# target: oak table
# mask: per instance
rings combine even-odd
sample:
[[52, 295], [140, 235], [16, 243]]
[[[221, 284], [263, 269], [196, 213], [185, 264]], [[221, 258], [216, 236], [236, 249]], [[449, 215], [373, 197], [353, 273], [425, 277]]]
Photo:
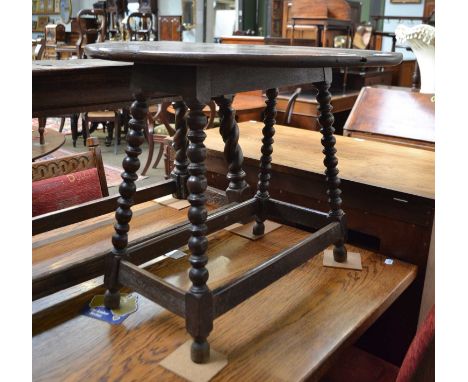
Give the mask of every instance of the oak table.
[[[322, 267], [322, 255], [318, 255], [215, 321], [216, 328], [210, 337], [214, 348], [228, 356], [229, 364], [212, 380], [267, 381], [281, 381], [316, 380], [325, 373], [344, 349], [355, 341], [398, 297], [409, 286], [416, 276], [416, 266], [397, 260], [391, 265], [384, 264], [386, 257], [364, 249], [350, 246], [349, 250], [361, 252], [364, 270], [360, 272]], [[32, 375], [34, 381], [53, 381], [144, 380], [183, 381], [183, 379], [161, 367], [158, 363], [188, 339], [183, 319], [138, 294], [138, 310], [132, 314], [120, 325], [115, 326], [81, 315], [81, 311], [94, 295], [105, 293], [101, 276], [76, 286], [33, 302], [32, 329]], [[308, 232], [285, 225], [255, 242], [224, 230], [211, 234], [208, 252], [210, 277], [209, 286], [213, 288], [235, 278], [273, 256], [283, 245], [293, 245], [308, 236]], [[110, 249], [112, 245], [108, 238], [111, 232], [113, 215], [109, 214], [35, 236], [33, 243], [33, 265], [52, 268], [67, 262], [78, 262], [89, 256], [90, 252]], [[138, 241], [156, 231], [184, 221], [187, 210], [178, 210], [150, 201], [136, 206], [129, 246], [136, 251]], [[188, 288], [190, 284], [187, 257], [190, 251], [183, 245], [184, 258], [160, 257], [145, 266], [146, 270], [181, 288]], [[208, 209], [223, 208], [228, 202], [224, 194], [217, 196], [209, 189]]]
[[[180, 42], [140, 42], [118, 43], [109, 42], [89, 45], [85, 48], [88, 57], [134, 63], [130, 85], [135, 100], [131, 109], [132, 118], [129, 125], [127, 156], [123, 162], [124, 171], [116, 213], [115, 233], [112, 238], [113, 248], [107, 257], [104, 278], [107, 290], [104, 299], [106, 308], [118, 308], [120, 303], [120, 285], [128, 286], [185, 319], [187, 329], [193, 338], [190, 355], [193, 362], [204, 363], [209, 362], [210, 348], [207, 338], [213, 328], [213, 321], [302, 264], [333, 243], [334, 261], [345, 262], [347, 257], [346, 241], [346, 220], [341, 204], [333, 124], [330, 102], [330, 88], [333, 67], [378, 66], [398, 65], [402, 59], [402, 54], [366, 51], [294, 47], [184, 43]], [[132, 264], [128, 255], [128, 241], [136, 179], [148, 108], [147, 100], [155, 91], [180, 96], [182, 100], [174, 104], [176, 112], [176, 133], [173, 140], [176, 152], [175, 166], [172, 176], [176, 180], [178, 198], [187, 198], [191, 205], [188, 212], [190, 237], [188, 243], [191, 252], [189, 273], [192, 284], [188, 291], [178, 288]], [[305, 83], [314, 84], [318, 90], [317, 98], [320, 105], [320, 118], [326, 179], [331, 211], [325, 213], [274, 200], [269, 195], [270, 167], [276, 110], [275, 106], [279, 86], [290, 86]], [[291, 225], [299, 221], [315, 231], [295, 245], [288, 248], [281, 248], [276, 256], [235, 279], [213, 289], [208, 286], [207, 254], [208, 244], [207, 234], [229, 225], [250, 218], [255, 218], [252, 234], [263, 236], [267, 218]], [[267, 89], [258, 189], [255, 197], [245, 200], [245, 173], [242, 169], [242, 152], [238, 142], [238, 130], [232, 107], [232, 94], [257, 89]], [[204, 128], [208, 121], [202, 110], [212, 98], [218, 104], [221, 124], [220, 130], [225, 146], [224, 152], [229, 164], [227, 176], [230, 181], [227, 193], [231, 200], [240, 202], [219, 214], [224, 223], [208, 229], [205, 191], [207, 186], [205, 160], [206, 156]], [[174, 232], [166, 237], [164, 243], [174, 241], [178, 233]]]

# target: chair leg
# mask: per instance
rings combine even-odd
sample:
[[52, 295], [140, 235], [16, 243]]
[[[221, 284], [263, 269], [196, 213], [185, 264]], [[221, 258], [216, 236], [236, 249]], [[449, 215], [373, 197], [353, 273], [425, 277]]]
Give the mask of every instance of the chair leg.
[[63, 117], [61, 119], [59, 130], [60, 133], [62, 133], [64, 127], [65, 121], [65, 119], [67, 118]]
[[152, 135], [150, 135], [148, 139], [148, 146], [149, 144], [148, 153], [148, 157], [143, 170], [141, 174], [142, 176], [146, 176], [146, 174], [151, 164], [152, 159], [153, 157], [154, 147], [154, 143], [152, 139]]
[[106, 122], [107, 131], [107, 135], [105, 139], [105, 146], [109, 147], [112, 143], [114, 132], [114, 125], [112, 122], [108, 122], [107, 124]]
[[162, 157], [164, 150], [164, 144], [162, 143], [160, 143], [160, 147], [158, 155], [152, 168], [155, 169], [156, 169]]
[[85, 122], [82, 127], [82, 133], [84, 142], [84, 146], [88, 145], [87, 144], [87, 138], [90, 137], [90, 133], [89, 122], [88, 118], [85, 118], [84, 121]]
[[153, 126], [150, 113], [148, 111], [147, 121], [148, 119], [148, 127], [149, 128], [145, 129], [144, 134], [148, 144], [148, 157], [143, 170], [141, 174], [143, 176], [145, 176], [151, 164], [151, 162], [153, 157], [154, 147]]
[[73, 147], [76, 147], [76, 142], [78, 138], [78, 125], [79, 115], [77, 114], [73, 114], [70, 118], [70, 123], [72, 135]]
[[114, 120], [115, 132], [115, 139], [114, 150], [114, 154], [117, 155], [118, 151], [118, 145], [120, 145], [121, 126], [119, 118], [116, 117]]

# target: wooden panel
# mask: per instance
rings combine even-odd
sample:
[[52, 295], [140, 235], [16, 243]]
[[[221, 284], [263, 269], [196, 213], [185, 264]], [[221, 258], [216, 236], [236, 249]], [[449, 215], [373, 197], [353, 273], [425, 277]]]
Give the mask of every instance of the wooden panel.
[[220, 43], [227, 44], [240, 44], [259, 45], [264, 45], [264, 40], [266, 39], [262, 36], [224, 36], [220, 38]]
[[407, 87], [412, 87], [412, 78], [414, 71], [416, 60], [405, 60], [398, 66], [399, 70], [394, 72], [394, 76], [392, 80], [392, 85], [396, 86]]
[[97, 164], [93, 152], [85, 152], [65, 157], [38, 162], [32, 164], [32, 182], [50, 178], [97, 167]]
[[181, 41], [181, 16], [158, 16], [159, 26], [159, 41]]
[[[297, 381], [312, 375], [314, 379], [319, 377], [344, 347], [354, 341], [407, 287], [415, 277], [416, 267], [396, 260], [391, 268], [383, 263], [384, 257], [351, 246], [350, 250], [362, 252], [363, 272], [325, 268], [321, 267], [322, 255], [316, 257], [279, 280], [215, 321], [215, 328], [210, 336], [211, 346], [228, 357], [229, 363], [212, 381], [230, 380], [249, 381], [263, 380], [276, 381]], [[159, 362], [189, 338], [183, 320], [139, 295], [139, 309], [121, 325], [111, 326], [90, 318], [77, 315], [85, 302], [103, 289], [99, 288], [74, 297], [64, 303], [48, 308], [45, 316], [37, 312], [33, 319], [33, 380], [38, 381], [116, 380], [122, 378], [130, 380], [146, 379], [182, 382], [181, 378], [159, 366]], [[280, 249], [293, 244], [306, 237], [306, 232], [284, 226], [257, 241], [252, 241], [225, 231], [210, 236], [208, 269], [210, 273], [210, 289], [230, 280], [270, 257]], [[167, 259], [150, 267], [151, 272], [182, 288], [189, 287], [187, 258], [177, 260]]]
[[375, 135], [379, 138], [392, 140], [392, 137], [407, 139], [410, 143], [416, 141], [431, 144], [435, 144], [435, 103], [431, 101], [432, 95], [409, 91], [405, 89], [386, 87], [366, 87], [361, 90], [359, 97], [354, 106], [344, 128], [351, 136], [356, 132], [363, 134]]

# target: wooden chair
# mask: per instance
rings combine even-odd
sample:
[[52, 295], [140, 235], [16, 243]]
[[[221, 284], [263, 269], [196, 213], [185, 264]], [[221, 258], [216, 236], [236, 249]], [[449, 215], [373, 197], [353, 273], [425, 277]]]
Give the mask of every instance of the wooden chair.
[[32, 200], [33, 216], [42, 215], [104, 197], [109, 196], [101, 153], [97, 138], [88, 138], [88, 145], [89, 151], [84, 153], [76, 154], [60, 158], [32, 163]]
[[43, 38], [39, 38], [37, 39], [33, 39], [32, 42], [32, 59], [35, 60], [41, 60], [44, 54], [45, 50], [45, 39]]
[[329, 372], [320, 380], [323, 382], [340, 382], [342, 381], [353, 382], [419, 382], [434, 381], [435, 376], [434, 371], [434, 364], [435, 358], [434, 354], [435, 344], [435, 310], [434, 305], [425, 320], [418, 330], [408, 350], [400, 368], [384, 360], [366, 352], [356, 347], [352, 347], [346, 350], [331, 368]]
[[[148, 130], [146, 134], [149, 147], [149, 152], [147, 160], [141, 175], [145, 176], [151, 164], [155, 146], [159, 144], [159, 151], [152, 168], [157, 168], [165, 150], [165, 141], [168, 136], [171, 137], [175, 134], [175, 127], [171, 125], [169, 121], [170, 119], [167, 110], [170, 106], [172, 102], [166, 102], [156, 105], [150, 106], [148, 116]], [[216, 105], [214, 101], [209, 102], [208, 107], [209, 117], [206, 129], [214, 127], [214, 121], [216, 117]], [[169, 134], [155, 134], [154, 129], [156, 124], [163, 124]]]
[[[104, 10], [100, 9], [83, 9], [78, 12], [77, 19], [80, 30], [80, 37], [78, 42], [79, 52], [79, 58], [85, 58], [84, 47], [88, 44], [94, 43], [101, 42], [105, 41], [107, 26], [106, 14]], [[95, 23], [91, 24], [85, 19], [94, 18]]]
[[150, 39], [153, 24], [152, 17], [152, 13], [132, 12], [127, 19], [127, 28], [129, 35], [130, 41], [149, 41]]
[[296, 89], [290, 97], [287, 104], [284, 114], [282, 125], [291, 126], [291, 121], [295, 104], [298, 97], [302, 91], [302, 89], [300, 88], [296, 88]]
[[[80, 29], [79, 50], [80, 48], [80, 58], [86, 58], [84, 52], [84, 48], [88, 43], [104, 42], [107, 32], [107, 23], [105, 10], [99, 9], [83, 9], [78, 13], [77, 18]], [[120, 129], [123, 117], [121, 110], [102, 110], [104, 111], [88, 112], [82, 114], [83, 130], [83, 134], [84, 142], [97, 127], [101, 122], [105, 130], [108, 129], [108, 135], [105, 142], [106, 146], [111, 146], [113, 131], [116, 131], [115, 153], [117, 153], [117, 145], [120, 144]], [[89, 18], [94, 19], [94, 23], [90, 22]]]

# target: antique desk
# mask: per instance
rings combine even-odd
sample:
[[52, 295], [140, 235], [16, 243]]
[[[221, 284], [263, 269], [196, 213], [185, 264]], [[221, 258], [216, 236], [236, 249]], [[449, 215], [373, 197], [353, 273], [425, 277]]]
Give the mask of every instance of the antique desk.
[[[207, 338], [213, 328], [213, 321], [305, 262], [332, 243], [335, 262], [346, 262], [346, 220], [341, 204], [333, 124], [330, 102], [331, 71], [333, 67], [374, 66], [396, 65], [401, 62], [402, 54], [376, 52], [311, 48], [212, 44], [131, 42], [127, 43], [103, 43], [88, 45], [85, 49], [88, 56], [95, 58], [135, 62], [130, 84], [136, 100], [132, 105], [129, 126], [127, 156], [123, 162], [124, 169], [116, 213], [115, 233], [112, 238], [114, 248], [106, 258], [105, 277], [106, 290], [104, 301], [106, 308], [118, 308], [120, 303], [120, 285], [128, 286], [185, 319], [188, 332], [192, 335], [191, 360], [197, 363], [207, 363], [210, 357], [210, 347]], [[156, 91], [182, 96], [182, 100], [174, 104], [176, 112], [176, 133], [174, 137], [174, 146], [177, 152], [173, 174], [177, 187], [175, 194], [178, 198], [187, 198], [191, 206], [188, 212], [190, 237], [188, 243], [191, 252], [189, 273], [192, 285], [187, 292], [133, 265], [128, 254], [128, 240], [137, 172], [140, 165], [138, 158], [148, 111], [147, 99]], [[281, 202], [271, 199], [268, 193], [278, 87], [311, 82], [317, 87], [323, 148], [330, 211], [325, 213]], [[307, 227], [316, 231], [296, 245], [282, 250], [273, 258], [229, 282], [212, 290], [208, 286], [207, 254], [208, 242], [206, 235], [236, 222], [254, 218], [253, 235], [263, 236], [267, 217], [290, 225], [300, 221]], [[266, 103], [258, 187], [255, 197], [245, 200], [246, 184], [242, 167], [242, 152], [238, 142], [238, 132], [231, 105], [233, 93], [266, 88]], [[208, 228], [205, 191], [207, 186], [205, 160], [206, 156], [204, 128], [207, 122], [203, 109], [212, 98], [218, 104], [221, 123], [221, 133], [225, 146], [225, 155], [229, 164], [227, 196], [239, 204], [219, 214], [224, 223]], [[176, 244], [177, 232], [166, 236], [164, 242]], [[151, 244], [145, 247], [150, 253]]]
[[[395, 364], [399, 363], [415, 333], [434, 218], [435, 200], [434, 152], [368, 140], [336, 136], [344, 210], [348, 218], [349, 240], [354, 244], [372, 249], [380, 253], [418, 265], [419, 272], [415, 283], [368, 333], [362, 341], [375, 353]], [[277, 199], [324, 211], [328, 208], [322, 177], [320, 136], [318, 132], [277, 125], [272, 163], [272, 180], [269, 193]], [[246, 179], [253, 195], [257, 181], [256, 173], [259, 166], [256, 141], [261, 138], [262, 123], [239, 123], [240, 135], [239, 143], [243, 150]], [[223, 157], [223, 145], [218, 141], [216, 131], [208, 130], [206, 142], [207, 152], [208, 184], [221, 189], [228, 185], [225, 178], [226, 164]], [[398, 330], [398, 337], [392, 334]]]
[[388, 87], [378, 86], [380, 87], [363, 87], [344, 127], [344, 134], [350, 136], [357, 137], [430, 150], [435, 150], [435, 105], [432, 94], [423, 94], [412, 91], [408, 88]]

